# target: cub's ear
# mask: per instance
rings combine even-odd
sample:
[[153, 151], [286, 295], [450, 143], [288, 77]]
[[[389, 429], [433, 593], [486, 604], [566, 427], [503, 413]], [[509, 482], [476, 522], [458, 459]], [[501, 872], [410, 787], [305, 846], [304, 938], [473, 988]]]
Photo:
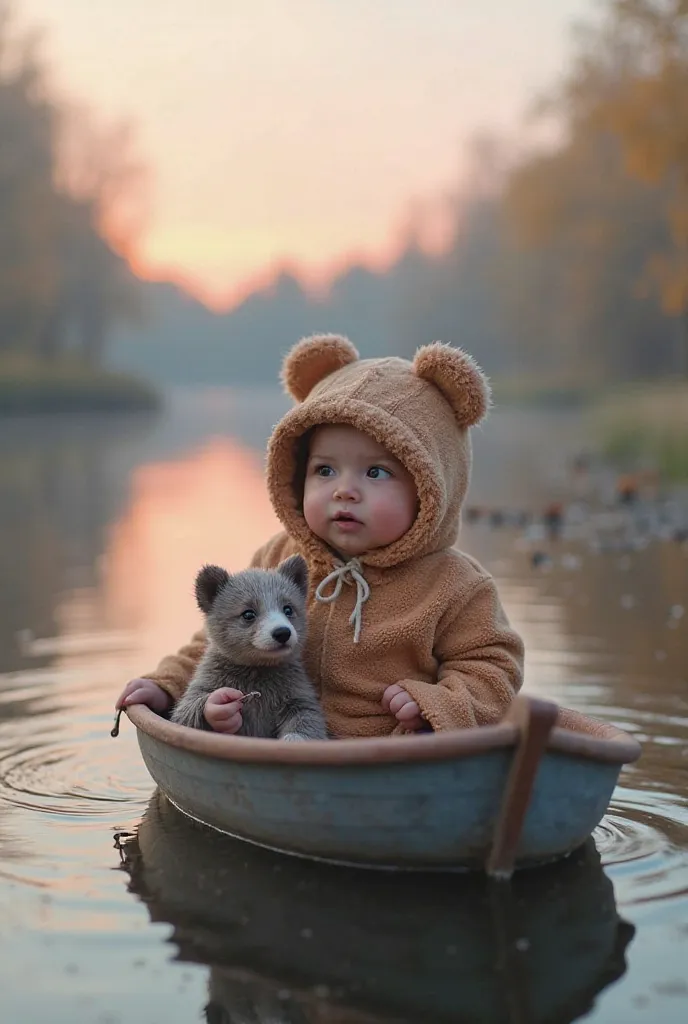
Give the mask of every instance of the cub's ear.
[[214, 565], [206, 565], [197, 574], [195, 582], [195, 594], [197, 603], [202, 612], [206, 614], [211, 610], [218, 593], [230, 580], [230, 574], [222, 568]]
[[308, 591], [308, 568], [305, 559], [300, 555], [296, 554], [286, 559], [278, 565], [277, 571], [294, 583], [301, 592], [305, 598]]
[[429, 345], [419, 348], [413, 361], [413, 369], [417, 376], [435, 385], [442, 393], [451, 406], [460, 427], [465, 428], [475, 425], [481, 421], [488, 412], [491, 401], [491, 393], [488, 380], [472, 357], [460, 349], [437, 341]]
[[345, 337], [333, 334], [325, 334], [307, 337], [298, 342], [285, 357], [282, 367], [281, 378], [286, 391], [298, 402], [303, 402], [315, 385], [332, 373], [358, 360], [359, 354], [354, 345]]

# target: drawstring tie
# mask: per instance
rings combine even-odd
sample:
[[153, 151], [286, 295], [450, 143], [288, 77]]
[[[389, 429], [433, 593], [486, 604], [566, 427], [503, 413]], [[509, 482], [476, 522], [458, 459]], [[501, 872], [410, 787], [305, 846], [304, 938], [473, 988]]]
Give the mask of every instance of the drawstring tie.
[[[315, 592], [315, 599], [323, 603], [330, 603], [336, 600], [340, 596], [343, 584], [351, 585], [355, 583], [356, 587], [356, 602], [349, 621], [354, 627], [354, 643], [358, 643], [361, 629], [362, 606], [368, 599], [370, 595], [370, 587], [363, 574], [362, 566], [358, 559], [352, 559], [345, 564], [339, 565], [321, 581]], [[330, 595], [326, 596], [324, 592], [329, 584], [333, 584], [334, 588]]]

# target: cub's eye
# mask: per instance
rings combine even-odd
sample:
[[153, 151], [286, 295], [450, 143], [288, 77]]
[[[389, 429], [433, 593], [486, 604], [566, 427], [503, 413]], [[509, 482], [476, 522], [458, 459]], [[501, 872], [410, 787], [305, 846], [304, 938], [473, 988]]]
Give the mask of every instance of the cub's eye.
[[256, 612], [252, 609], [249, 608], [242, 612], [240, 617], [247, 622], [253, 621], [256, 617]]
[[294, 611], [292, 606], [287, 604], [283, 608], [283, 612], [287, 618], [293, 617]]

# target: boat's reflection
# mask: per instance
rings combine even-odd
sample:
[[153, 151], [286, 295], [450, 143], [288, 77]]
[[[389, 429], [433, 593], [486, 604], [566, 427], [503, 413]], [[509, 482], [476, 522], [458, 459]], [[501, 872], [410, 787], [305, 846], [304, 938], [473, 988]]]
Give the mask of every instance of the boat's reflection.
[[412, 1022], [457, 1021], [533, 1024], [570, 1022], [588, 1010], [598, 992], [625, 972], [625, 951], [634, 929], [617, 915], [612, 883], [603, 871], [592, 841], [563, 863], [517, 874], [510, 884], [494, 885], [477, 876], [401, 874], [344, 869], [285, 857], [235, 841], [189, 821], [156, 792], [150, 802], [136, 838], [123, 848], [123, 864], [130, 876], [130, 887], [146, 904], [153, 920], [171, 922], [180, 958], [210, 966], [208, 1020], [214, 1024], [356, 1022], [379, 1020]]

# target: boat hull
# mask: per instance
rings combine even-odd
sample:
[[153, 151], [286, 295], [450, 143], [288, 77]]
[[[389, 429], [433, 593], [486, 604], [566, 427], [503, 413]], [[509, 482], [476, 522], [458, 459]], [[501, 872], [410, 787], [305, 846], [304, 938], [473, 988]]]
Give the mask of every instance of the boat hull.
[[[483, 867], [489, 854], [514, 751], [507, 746], [452, 758], [383, 763], [324, 764], [233, 761], [179, 748], [139, 730], [140, 750], [150, 775], [172, 802], [186, 814], [232, 836], [288, 854], [339, 863], [382, 868], [458, 870]], [[547, 751], [539, 763], [516, 851], [516, 868], [563, 857], [581, 845], [602, 819], [619, 776], [621, 764], [594, 760], [556, 751]]]

